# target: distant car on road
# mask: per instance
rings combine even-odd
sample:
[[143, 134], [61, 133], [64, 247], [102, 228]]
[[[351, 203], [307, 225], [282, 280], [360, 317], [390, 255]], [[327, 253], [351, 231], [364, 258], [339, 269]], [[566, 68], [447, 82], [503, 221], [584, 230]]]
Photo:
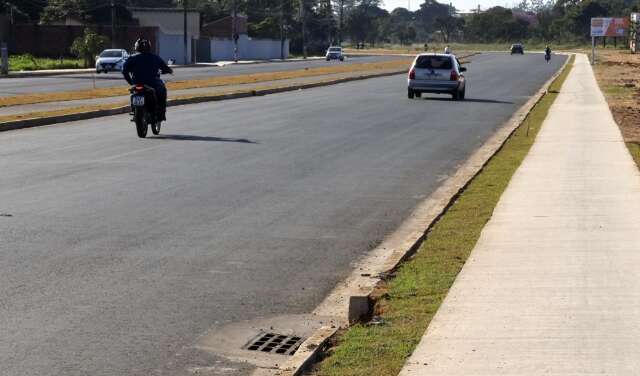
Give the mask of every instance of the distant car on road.
[[408, 98], [421, 97], [422, 93], [451, 94], [453, 100], [464, 99], [466, 90], [466, 81], [463, 73], [467, 69], [461, 66], [455, 55], [451, 54], [424, 53], [417, 56], [412, 65], [409, 71], [408, 82]]
[[125, 61], [128, 59], [129, 55], [127, 51], [123, 49], [106, 49], [97, 57], [96, 62], [96, 73], [100, 73], [102, 72], [106, 73], [110, 71], [121, 71]]
[[332, 46], [330, 47], [329, 47], [326, 53], [326, 61], [335, 60], [345, 61], [344, 60], [344, 56], [343, 54], [342, 47], [336, 46]]
[[512, 54], [524, 54], [524, 48], [522, 44], [518, 43], [511, 45], [510, 52]]

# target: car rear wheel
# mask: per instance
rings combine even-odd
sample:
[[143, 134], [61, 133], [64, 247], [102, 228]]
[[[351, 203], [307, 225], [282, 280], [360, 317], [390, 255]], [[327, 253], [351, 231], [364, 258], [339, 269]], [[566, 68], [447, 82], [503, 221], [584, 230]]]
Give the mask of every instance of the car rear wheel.
[[415, 94], [413, 90], [409, 89], [408, 92], [408, 98], [410, 99], [414, 99]]

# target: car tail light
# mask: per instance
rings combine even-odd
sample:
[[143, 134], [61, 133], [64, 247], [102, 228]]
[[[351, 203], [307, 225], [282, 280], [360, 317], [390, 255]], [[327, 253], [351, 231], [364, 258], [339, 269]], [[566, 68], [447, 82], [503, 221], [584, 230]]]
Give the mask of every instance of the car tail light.
[[453, 81], [457, 81], [458, 79], [458, 73], [454, 70], [452, 70], [450, 76], [450, 80]]
[[415, 73], [415, 69], [412, 68], [409, 73], [409, 79], [415, 79], [416, 75]]

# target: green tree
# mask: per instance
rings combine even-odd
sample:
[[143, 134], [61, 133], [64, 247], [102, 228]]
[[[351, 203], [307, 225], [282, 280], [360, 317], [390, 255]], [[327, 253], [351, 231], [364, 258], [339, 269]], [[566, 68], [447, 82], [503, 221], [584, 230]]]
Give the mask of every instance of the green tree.
[[512, 10], [502, 7], [493, 7], [482, 13], [476, 14], [468, 19], [464, 30], [465, 38], [471, 41], [488, 43], [497, 41], [504, 42], [523, 40], [528, 37], [529, 23], [524, 19], [514, 17]]
[[415, 12], [416, 20], [423, 35], [426, 38], [438, 28], [435, 23], [435, 19], [439, 17], [445, 17], [449, 16], [453, 13], [454, 9], [451, 9], [449, 5], [442, 4], [434, 0], [425, 0], [425, 2], [420, 5], [420, 9]]
[[82, 20], [86, 20], [87, 16], [86, 12], [88, 7], [84, 0], [49, 0], [48, 5], [45, 7], [41, 16], [41, 21], [44, 23], [50, 23], [66, 19], [68, 17], [73, 17]]
[[464, 29], [465, 20], [459, 17], [447, 16], [440, 16], [435, 18], [435, 24], [441, 33], [443, 38], [443, 42], [449, 43], [451, 36], [457, 34]]
[[0, 0], [0, 11], [9, 14], [10, 12], [13, 16], [14, 21], [37, 21], [46, 4], [45, 0], [31, 1], [14, 0], [10, 1], [4, 0]]
[[102, 51], [105, 47], [109, 45], [109, 40], [107, 37], [99, 35], [90, 29], [86, 28], [83, 36], [75, 39], [71, 47], [71, 52], [79, 58], [85, 59], [84, 60], [85, 67], [89, 67], [95, 65], [95, 56]]
[[[111, 1], [103, 0], [49, 0], [47, 5], [43, 10], [40, 19], [43, 23], [51, 23], [60, 21], [64, 21], [67, 17], [72, 17], [88, 24], [111, 24]], [[131, 6], [138, 6], [140, 0], [114, 0], [116, 15], [119, 24], [128, 23], [132, 22], [132, 17], [128, 7]], [[163, 4], [162, 0], [158, 0], [155, 4]]]

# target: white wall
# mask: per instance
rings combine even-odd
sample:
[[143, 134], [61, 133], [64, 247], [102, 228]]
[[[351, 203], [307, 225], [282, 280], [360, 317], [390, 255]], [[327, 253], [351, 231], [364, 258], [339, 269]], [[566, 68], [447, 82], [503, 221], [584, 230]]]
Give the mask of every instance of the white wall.
[[[249, 38], [246, 34], [242, 34], [238, 41], [238, 54], [240, 60], [258, 60], [279, 59], [281, 56], [281, 47], [280, 40], [268, 39], [263, 39]], [[234, 59], [234, 42], [230, 39], [213, 38], [211, 42], [212, 61], [228, 61]], [[285, 39], [284, 50], [284, 57], [288, 59], [289, 53], [289, 41]]]
[[[184, 57], [184, 44], [183, 35], [174, 35], [166, 34], [160, 31], [158, 33], [158, 54], [165, 62], [171, 59], [177, 64], [185, 64]], [[185, 63], [187, 64], [191, 63], [192, 53], [191, 55], [192, 44], [191, 40], [188, 40], [187, 47], [187, 58], [190, 60]]]
[[198, 11], [187, 11], [187, 34], [188, 38], [187, 55], [187, 62], [184, 61], [184, 41], [183, 37], [184, 27], [184, 15], [182, 11], [157, 9], [158, 10], [137, 10], [133, 7], [132, 12], [132, 16], [139, 20], [140, 26], [150, 26], [159, 28], [158, 37], [158, 54], [166, 61], [170, 59], [174, 60], [176, 64], [188, 64], [192, 63], [191, 44], [191, 39], [199, 39], [200, 29], [200, 16]]
[[[132, 16], [139, 20], [140, 26], [150, 26], [159, 27], [162, 32], [166, 34], [178, 34], [182, 35], [184, 30], [184, 16], [182, 11], [176, 10], [137, 10], [133, 7], [132, 12]], [[187, 11], [187, 32], [190, 37], [199, 38], [200, 30], [200, 14], [196, 11]]]

